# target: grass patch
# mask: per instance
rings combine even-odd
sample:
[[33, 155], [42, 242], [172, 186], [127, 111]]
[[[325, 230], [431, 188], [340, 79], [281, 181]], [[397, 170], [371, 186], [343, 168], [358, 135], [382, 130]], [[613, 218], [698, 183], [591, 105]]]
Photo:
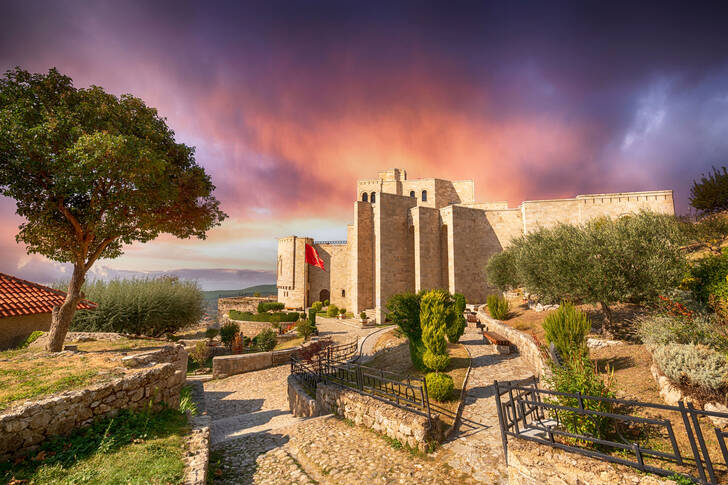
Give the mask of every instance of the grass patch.
[[280, 341], [273, 350], [280, 350], [287, 349], [295, 347], [300, 346], [304, 341], [303, 337], [298, 337], [288, 340]]
[[95, 484], [157, 484], [178, 483], [182, 480], [184, 471], [184, 437], [188, 430], [185, 414], [177, 410], [166, 409], [156, 413], [122, 411], [117, 417], [100, 420], [88, 427], [74, 431], [70, 436], [52, 438], [46, 441], [37, 452], [20, 462], [10, 463], [0, 463], [0, 474], [7, 482], [25, 480], [35, 485], [88, 483]]

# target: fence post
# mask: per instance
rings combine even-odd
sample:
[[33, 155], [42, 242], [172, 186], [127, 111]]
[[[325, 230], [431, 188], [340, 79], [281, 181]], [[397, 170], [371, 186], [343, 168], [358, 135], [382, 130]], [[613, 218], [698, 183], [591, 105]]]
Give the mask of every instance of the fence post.
[[690, 422], [688, 418], [687, 410], [685, 408], [682, 399], [678, 404], [689, 441], [695, 460], [696, 465], [700, 478], [704, 482], [706, 482], [706, 478], [702, 463], [701, 457], [697, 447]]
[[504, 421], [503, 412], [501, 404], [500, 395], [499, 385], [496, 379], [493, 384], [496, 403], [498, 420], [500, 429], [503, 449], [506, 466], [508, 464], [507, 441], [506, 429]]
[[709, 453], [706, 446], [698, 418], [693, 405], [692, 401], [689, 401], [687, 405], [690, 412], [691, 418], [695, 428], [695, 432], [702, 452], [704, 457], [711, 483], [718, 484], [714, 471]]

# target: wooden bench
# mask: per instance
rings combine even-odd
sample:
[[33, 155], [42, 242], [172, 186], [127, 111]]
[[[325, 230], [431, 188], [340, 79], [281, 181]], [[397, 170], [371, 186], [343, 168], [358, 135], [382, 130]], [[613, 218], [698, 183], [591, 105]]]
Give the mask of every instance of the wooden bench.
[[499, 354], [510, 354], [510, 349], [511, 343], [506, 339], [498, 334], [494, 333], [495, 332], [484, 331], [483, 334], [484, 341], [490, 342], [490, 344], [495, 345], [497, 350]]

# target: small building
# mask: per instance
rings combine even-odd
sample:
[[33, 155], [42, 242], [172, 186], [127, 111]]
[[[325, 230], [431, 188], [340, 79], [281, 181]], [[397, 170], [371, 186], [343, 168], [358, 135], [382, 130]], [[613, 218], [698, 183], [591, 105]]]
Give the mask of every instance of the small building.
[[[34, 331], [46, 331], [50, 329], [53, 307], [62, 305], [66, 297], [65, 292], [2, 273], [0, 273], [0, 349], [6, 349], [20, 344]], [[89, 301], [83, 300], [77, 306], [78, 310], [95, 309], [96, 305]]]

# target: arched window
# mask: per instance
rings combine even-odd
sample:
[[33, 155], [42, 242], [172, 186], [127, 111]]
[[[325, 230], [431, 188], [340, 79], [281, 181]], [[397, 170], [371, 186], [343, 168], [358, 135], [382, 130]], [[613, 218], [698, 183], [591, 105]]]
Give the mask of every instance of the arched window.
[[368, 202], [368, 195], [366, 192], [362, 194], [362, 201], [364, 202]]
[[410, 191], [410, 197], [415, 198], [415, 191]]
[[374, 192], [372, 192], [370, 198], [371, 203], [375, 203], [376, 201], [376, 193]]
[[427, 191], [423, 189], [421, 199], [424, 202], [428, 201], [427, 200]]

